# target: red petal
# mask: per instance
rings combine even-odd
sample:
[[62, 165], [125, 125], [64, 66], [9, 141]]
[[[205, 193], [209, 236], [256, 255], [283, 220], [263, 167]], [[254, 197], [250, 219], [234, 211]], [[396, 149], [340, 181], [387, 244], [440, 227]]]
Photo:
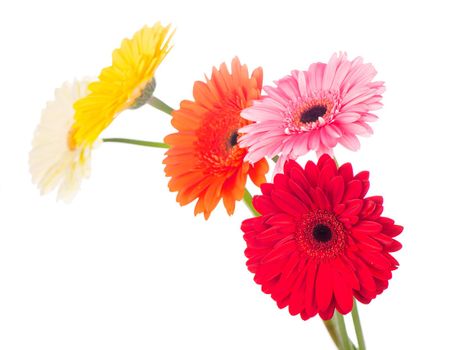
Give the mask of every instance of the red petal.
[[374, 201], [365, 199], [364, 202], [363, 207], [361, 211], [360, 215], [362, 218], [366, 218], [370, 216], [373, 212], [375, 209], [377, 205]]
[[[377, 253], [373, 253], [363, 252], [364, 253], [359, 255], [370, 267], [374, 267], [379, 270], [382, 271], [390, 271], [390, 264], [388, 260], [382, 255]], [[376, 270], [371, 271], [374, 273], [375, 271]]]
[[382, 205], [383, 203], [383, 197], [381, 196], [373, 196], [369, 197], [366, 197], [366, 199], [371, 200], [378, 204], [378, 205]]
[[311, 315], [317, 313], [317, 309], [315, 296], [316, 290], [315, 291], [316, 276], [318, 264], [316, 263], [312, 263], [307, 272], [305, 289], [305, 309], [306, 313]]
[[272, 183], [265, 183], [260, 186], [260, 187], [262, 194], [266, 195], [270, 195], [272, 190], [273, 190], [274, 186]]
[[365, 267], [357, 269], [357, 273], [361, 287], [361, 292], [370, 292], [367, 294], [372, 295], [376, 290], [376, 285], [371, 273], [370, 272], [368, 268]]
[[283, 238], [284, 238], [285, 234], [283, 234], [279, 233], [277, 227], [271, 227], [257, 234], [257, 238], [259, 241], [272, 240], [279, 240]]
[[398, 261], [391, 255], [387, 254], [389, 255], [386, 255], [386, 257], [390, 262], [393, 270], [397, 268], [399, 265]]
[[274, 262], [271, 262], [267, 264], [261, 264], [254, 278], [255, 282], [262, 285], [265, 293], [271, 294], [276, 286], [278, 280], [283, 267], [287, 264], [287, 259], [278, 259]]
[[362, 183], [363, 191], [362, 189], [361, 198], [362, 198], [366, 195], [368, 191], [370, 186], [369, 179], [369, 172], [367, 171], [362, 171], [355, 176], [355, 179], [357, 179], [361, 181]]
[[363, 206], [363, 203], [364, 201], [360, 199], [354, 199], [346, 202], [346, 206], [345, 210], [342, 214], [342, 215], [347, 216], [358, 215]]
[[383, 206], [381, 205], [376, 205], [375, 209], [373, 211], [367, 219], [375, 221], [379, 218], [383, 211]]
[[376, 254], [382, 252], [383, 248], [383, 246], [376, 241], [366, 236], [361, 240], [359, 240], [358, 245], [358, 246], [361, 250], [366, 251], [372, 252]]
[[331, 160], [333, 164], [326, 164], [322, 169], [319, 175], [318, 186], [326, 190], [328, 190], [330, 186], [329, 185], [332, 178], [336, 176], [337, 172], [336, 166], [335, 165], [335, 161]]
[[324, 153], [326, 154], [321, 155], [321, 156], [318, 160], [317, 165], [319, 169], [323, 169], [327, 164], [332, 163], [334, 166], [336, 171], [336, 166], [335, 162], [329, 155], [329, 154]]
[[287, 160], [285, 164], [284, 165], [284, 174], [288, 176], [290, 176], [292, 169], [296, 169], [300, 168], [300, 166], [296, 161], [292, 160]]
[[319, 265], [316, 280], [316, 297], [317, 305], [319, 310], [326, 310], [331, 302], [333, 293], [332, 288], [332, 272], [328, 263], [324, 262]]
[[287, 192], [280, 190], [276, 190], [272, 192], [272, 199], [275, 205], [279, 208], [285, 212], [294, 216], [297, 216], [304, 213], [308, 211], [308, 208], [298, 199], [294, 196]]
[[364, 220], [360, 221], [357, 225], [352, 228], [352, 232], [370, 235], [370, 234], [375, 233], [379, 233], [383, 230], [383, 226], [377, 222]]
[[362, 181], [369, 181], [369, 171], [362, 171], [360, 172], [354, 176], [354, 178], [359, 180]]
[[350, 163], [346, 163], [339, 167], [338, 171], [339, 175], [341, 175], [345, 181], [346, 182], [348, 182], [352, 180], [353, 178], [353, 171], [352, 166]]
[[319, 173], [317, 166], [312, 161], [308, 161], [306, 164], [305, 169], [305, 174], [307, 178], [309, 183], [314, 187], [317, 186], [318, 179]]
[[392, 226], [388, 226], [384, 227], [383, 233], [388, 235], [392, 237], [395, 237], [401, 233], [402, 233], [403, 229], [403, 227], [398, 225], [390, 225]]
[[291, 171], [290, 178], [296, 183], [305, 191], [307, 192], [311, 187], [311, 186], [302, 168], [293, 168]]
[[345, 205], [343, 204], [339, 204], [335, 206], [333, 210], [334, 210], [335, 215], [340, 215], [345, 209]]
[[402, 248], [402, 244], [399, 242], [395, 240], [393, 240], [392, 244], [388, 247], [388, 251], [390, 252], [394, 252], [400, 250]]
[[309, 261], [307, 261], [306, 264], [300, 272], [294, 285], [292, 289], [289, 305], [289, 313], [292, 315], [297, 315], [303, 310], [305, 301], [305, 282], [306, 272], [308, 271], [309, 267], [312, 263]]
[[291, 216], [287, 214], [281, 213], [277, 214], [275, 214], [267, 219], [265, 222], [266, 222], [266, 224], [274, 226], [287, 225], [294, 223], [294, 222]]
[[274, 187], [276, 189], [281, 189], [285, 191], [289, 191], [288, 181], [289, 179], [286, 175], [282, 174], [278, 173], [280, 174], [276, 174], [273, 181]]
[[331, 210], [331, 207], [326, 195], [324, 193], [321, 188], [317, 187], [314, 191], [311, 192], [312, 196], [318, 208], [326, 210]]
[[344, 184], [344, 180], [342, 176], [337, 176], [333, 178], [332, 178], [329, 184], [329, 193], [331, 201], [333, 206], [335, 206], [341, 202], [344, 192], [345, 187]]
[[362, 183], [358, 180], [351, 180], [346, 184], [346, 188], [344, 196], [343, 201], [347, 201], [351, 199], [361, 198], [360, 196], [362, 192]]
[[278, 259], [287, 259], [292, 252], [296, 249], [297, 249], [297, 244], [295, 240], [292, 240], [289, 236], [286, 242], [279, 241], [273, 249], [266, 254], [261, 261], [262, 264], [266, 264], [270, 262], [273, 262]]
[[282, 271], [278, 282], [276, 286], [272, 292], [272, 298], [279, 301], [289, 296], [292, 292], [293, 286], [305, 264], [305, 260], [300, 260], [298, 254], [293, 253], [284, 267]]
[[256, 210], [263, 215], [267, 215], [267, 214], [279, 212], [279, 209], [275, 206], [270, 198], [264, 195], [255, 195], [253, 199], [253, 204]]
[[255, 218], [250, 218], [243, 221], [241, 225], [241, 230], [246, 233], [251, 232], [257, 232], [265, 228], [264, 224], [263, 226], [264, 218], [262, 217], [253, 217]]
[[291, 179], [290, 179], [288, 183], [291, 191], [307, 206], [309, 207], [313, 207], [313, 203], [310, 197], [307, 192], [304, 191], [296, 182]]
[[378, 233], [371, 236], [374, 239], [384, 246], [388, 246], [392, 243], [393, 239], [389, 236], [382, 233]]
[[331, 302], [326, 310], [321, 310], [319, 313], [320, 317], [324, 320], [329, 320], [333, 317], [335, 309], [335, 302], [332, 298]]
[[337, 310], [342, 314], [347, 314], [352, 310], [353, 302], [353, 295], [352, 290], [347, 283], [345, 279], [340, 276], [337, 271], [334, 271], [333, 278], [334, 293], [336, 305]]

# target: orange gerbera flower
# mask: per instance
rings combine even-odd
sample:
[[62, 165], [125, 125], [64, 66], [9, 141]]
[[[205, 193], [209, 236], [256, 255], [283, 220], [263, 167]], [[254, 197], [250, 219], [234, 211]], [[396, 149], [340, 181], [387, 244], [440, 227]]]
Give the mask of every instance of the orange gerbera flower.
[[258, 186], [266, 181], [265, 176], [268, 170], [268, 164], [264, 158], [253, 165], [243, 161], [248, 150], [239, 147], [237, 143], [239, 128], [251, 123], [240, 117], [240, 112], [251, 105], [253, 101], [260, 98], [262, 85], [262, 68], [257, 68], [249, 78], [247, 66], [240, 63], [237, 57], [232, 60], [232, 69], [230, 73], [224, 63], [219, 69], [213, 68], [210, 80], [206, 78], [206, 83], [199, 81], [195, 82], [193, 89], [194, 102], [185, 100], [181, 102], [180, 109], [173, 112], [172, 124], [179, 132], [166, 136], [165, 141], [170, 147], [164, 160], [166, 176], [172, 177], [168, 184], [171, 192], [178, 192], [177, 200], [181, 205], [185, 205], [197, 199], [195, 214], [204, 213], [206, 220], [222, 198], [229, 215], [233, 214], [235, 207], [235, 202], [243, 198], [247, 176]]

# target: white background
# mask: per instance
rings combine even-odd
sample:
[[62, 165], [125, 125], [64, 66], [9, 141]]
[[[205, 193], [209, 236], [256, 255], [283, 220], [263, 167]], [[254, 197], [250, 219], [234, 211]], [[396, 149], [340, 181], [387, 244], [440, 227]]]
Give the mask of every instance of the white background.
[[[101, 68], [110, 64], [112, 50], [144, 25], [160, 21], [176, 26], [175, 46], [158, 71], [156, 95], [177, 108], [180, 99], [191, 98], [192, 82], [210, 73], [212, 65], [228, 62], [236, 55], [251, 68], [263, 66], [266, 85], [295, 69], [305, 69], [314, 61], [327, 61], [334, 51], [347, 51], [351, 59], [359, 55], [375, 65], [387, 88], [373, 137], [362, 140], [362, 149], [355, 154], [338, 148], [335, 152], [340, 162], [351, 161], [357, 170], [371, 170], [371, 193], [385, 196], [385, 214], [406, 227], [399, 239], [405, 247], [396, 256], [401, 264], [385, 293], [360, 310], [369, 349], [412, 349], [449, 348], [447, 340], [448, 288], [448, 118], [448, 12], [442, 2], [346, 1], [179, 1], [50, 1], [4, 2], [0, 5], [1, 46], [0, 71], [0, 349], [332, 349], [332, 345], [319, 318], [305, 322], [276, 307], [270, 297], [262, 293], [246, 269], [240, 222], [251, 215], [241, 202], [230, 219], [221, 206], [207, 222], [193, 215], [193, 206], [180, 208], [168, 189], [162, 166], [163, 150], [107, 143], [94, 152], [92, 175], [70, 206], [56, 201], [54, 193], [41, 198], [29, 177], [27, 161], [33, 133], [46, 101], [53, 98], [53, 90], [65, 81], [78, 77], [98, 75]], [[136, 111], [123, 113], [102, 136], [159, 140], [172, 131], [168, 117], [148, 106]]]

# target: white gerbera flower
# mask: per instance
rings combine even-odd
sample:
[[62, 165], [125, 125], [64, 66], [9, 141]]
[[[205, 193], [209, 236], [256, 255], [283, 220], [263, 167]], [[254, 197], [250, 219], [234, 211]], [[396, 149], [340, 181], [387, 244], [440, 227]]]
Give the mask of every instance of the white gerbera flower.
[[81, 181], [90, 175], [90, 147], [75, 147], [71, 141], [72, 126], [74, 122], [74, 112], [73, 105], [77, 100], [86, 96], [89, 92], [86, 88], [92, 80], [85, 79], [81, 81], [74, 80], [73, 83], [66, 82], [59, 88], [55, 90], [55, 99], [47, 103], [47, 107], [43, 110], [40, 123], [36, 129], [29, 158], [29, 165], [33, 181], [40, 188], [41, 194], [46, 194], [59, 186], [57, 198], [68, 202], [73, 198], [80, 187]]

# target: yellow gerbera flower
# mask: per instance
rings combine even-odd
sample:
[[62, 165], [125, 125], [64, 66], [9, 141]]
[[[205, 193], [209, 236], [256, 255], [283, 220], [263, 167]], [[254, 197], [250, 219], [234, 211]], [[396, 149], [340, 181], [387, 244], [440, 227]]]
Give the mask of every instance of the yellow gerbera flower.
[[92, 145], [101, 133], [113, 120], [119, 113], [128, 108], [136, 108], [146, 102], [151, 95], [155, 87], [153, 78], [156, 69], [171, 49], [170, 42], [173, 32], [170, 33], [170, 26], [165, 27], [157, 23], [151, 27], [145, 26], [130, 39], [124, 39], [120, 48], [114, 50], [112, 57], [112, 66], [103, 69], [98, 80], [89, 85], [90, 94], [75, 103], [75, 123], [72, 129], [70, 144], [75, 147], [85, 144]]

